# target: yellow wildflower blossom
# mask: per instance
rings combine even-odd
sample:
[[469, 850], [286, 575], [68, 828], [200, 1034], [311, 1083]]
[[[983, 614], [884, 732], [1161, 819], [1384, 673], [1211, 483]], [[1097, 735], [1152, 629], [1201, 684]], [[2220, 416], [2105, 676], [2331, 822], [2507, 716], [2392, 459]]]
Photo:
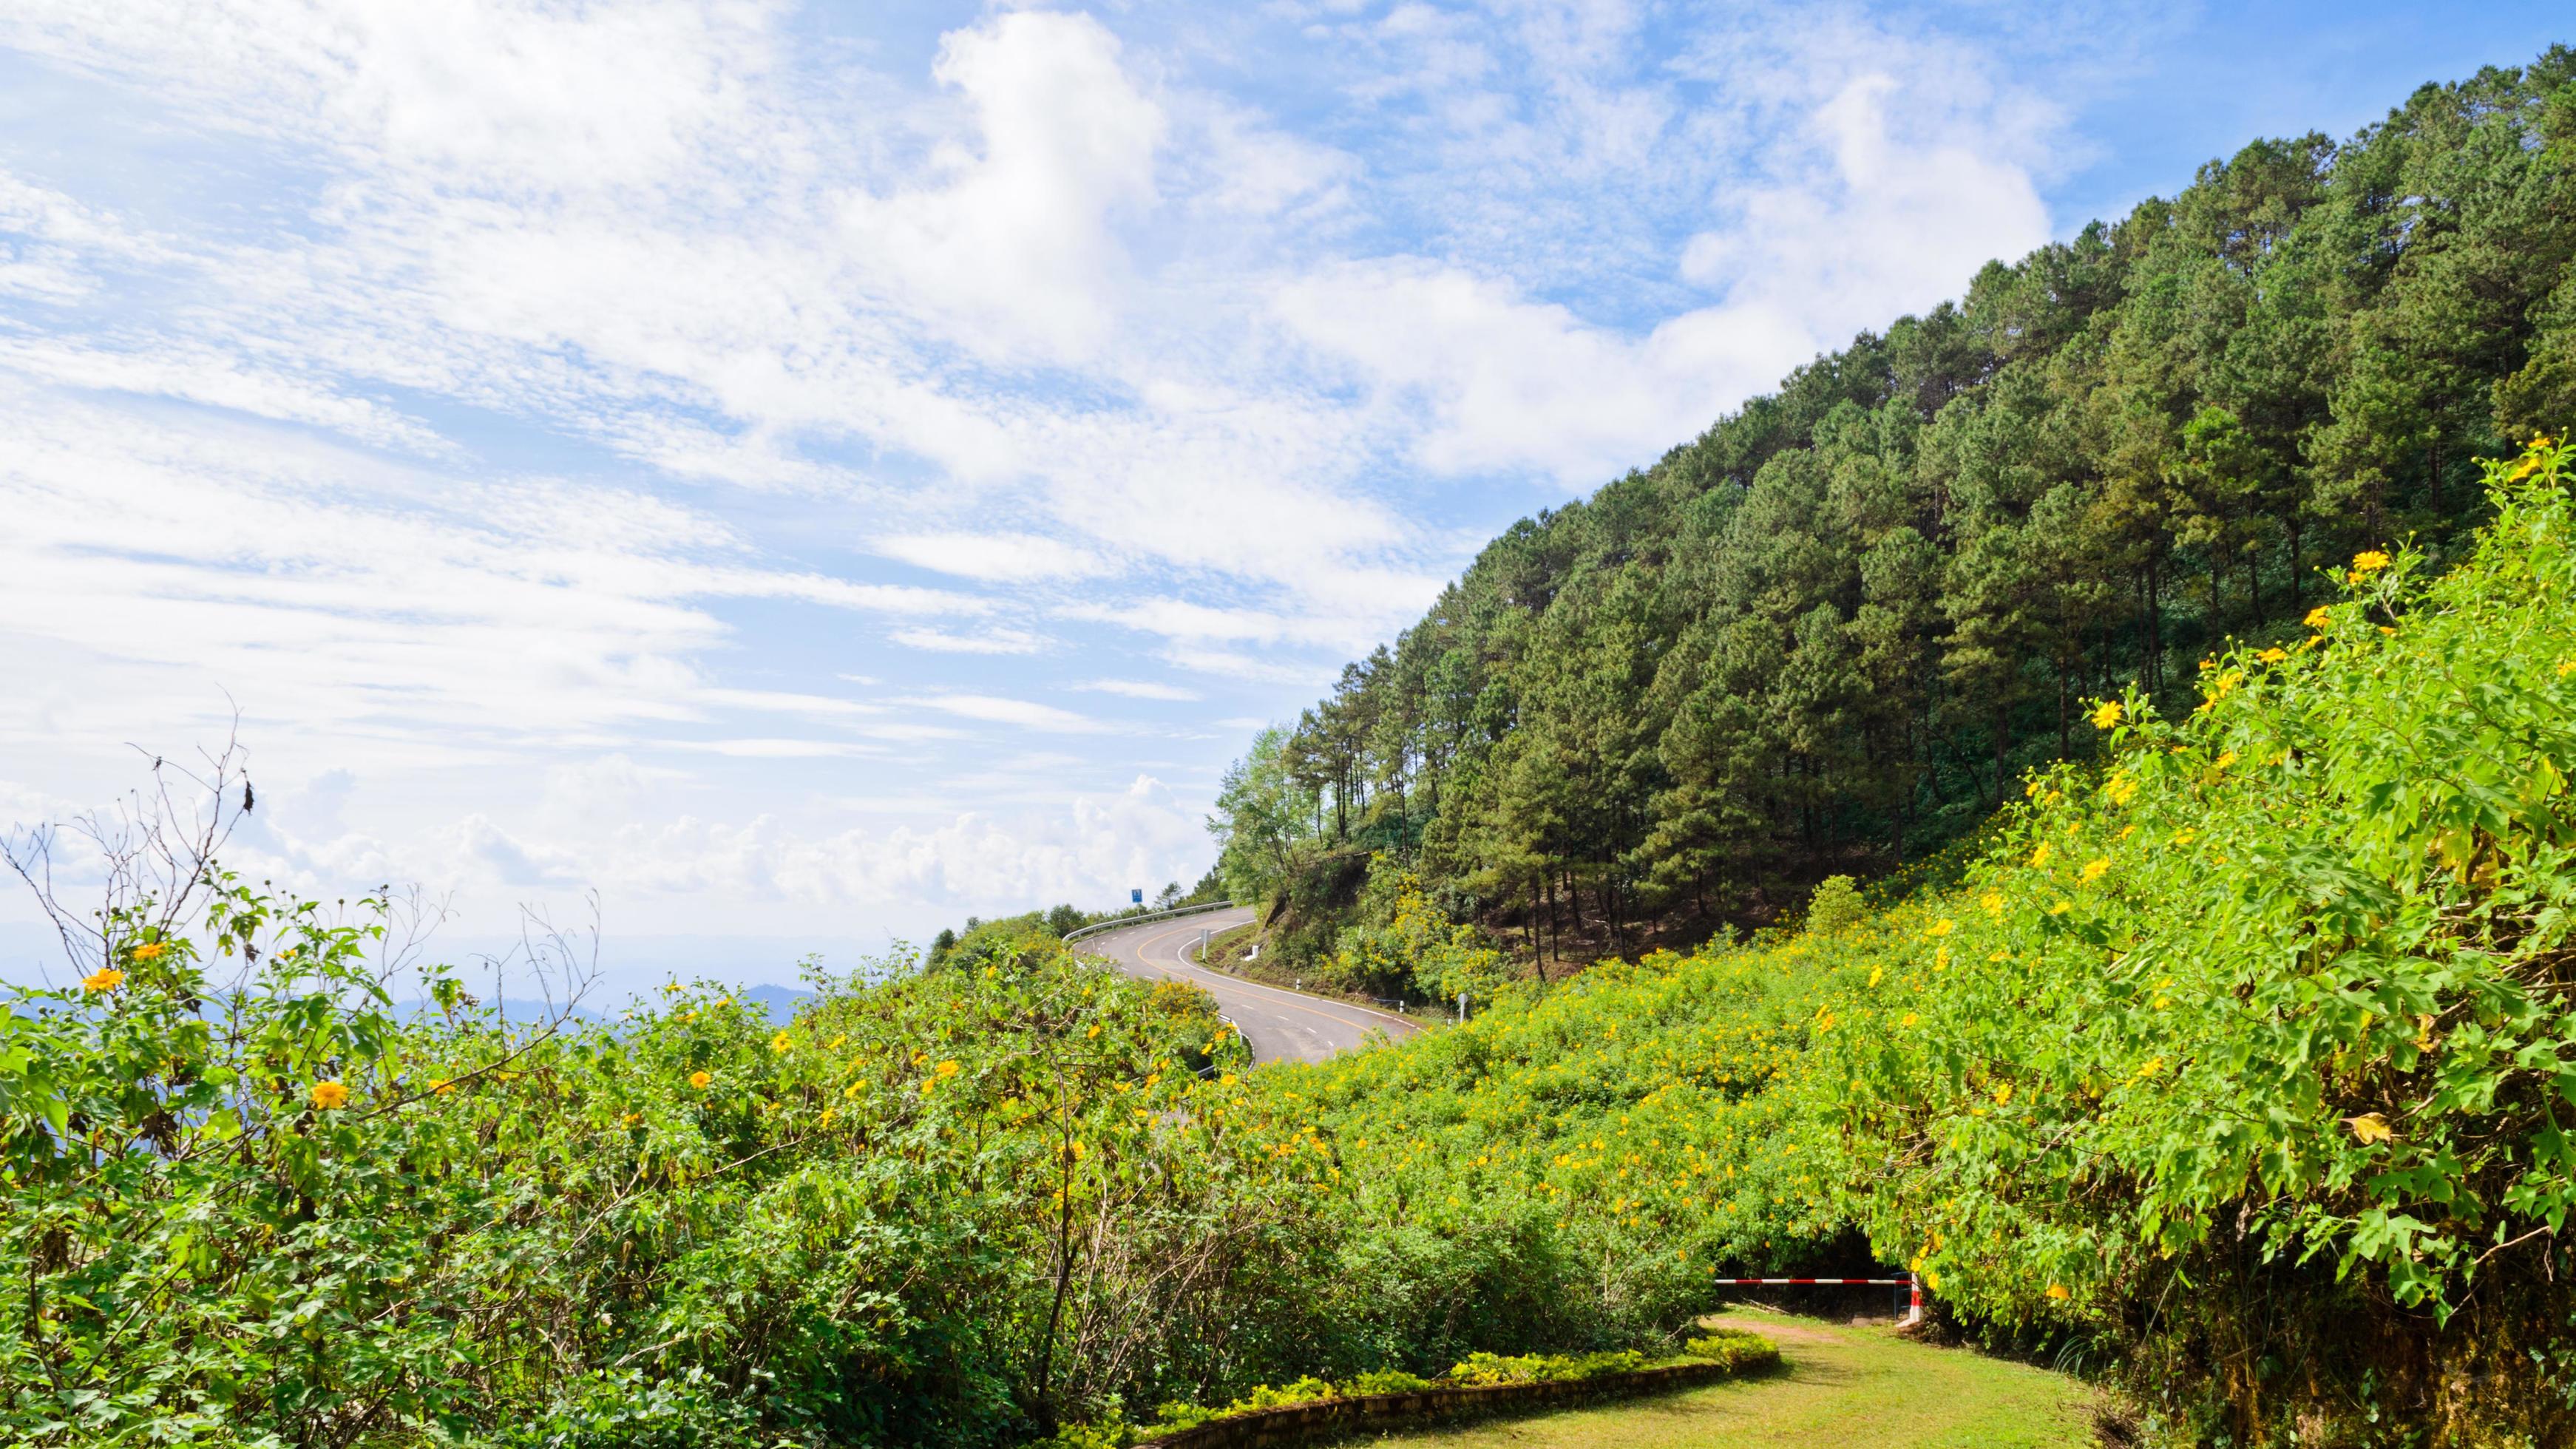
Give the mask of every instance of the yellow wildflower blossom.
[[2029, 859], [2029, 866], [2036, 868], [2045, 866], [2050, 858], [2052, 850], [2050, 843], [2043, 841], [2035, 849]]
[[1926, 934], [1933, 937], [1946, 936], [1955, 930], [1955, 921], [1949, 918], [1942, 918], [1928, 928]]
[[2277, 663], [2288, 659], [2288, 652], [2278, 647], [2269, 647], [2260, 651], [2256, 657], [2260, 662], [2269, 663]]
[[2313, 630], [2322, 630], [2330, 624], [2332, 617], [2330, 608], [2321, 605], [2314, 608], [2306, 615], [2303, 621], [2306, 627]]
[[2070, 1297], [2069, 1290], [2061, 1284], [2051, 1283], [2046, 1290], [2046, 1296], [2052, 1300], [2064, 1301]]
[[149, 962], [159, 959], [167, 950], [166, 944], [158, 942], [148, 942], [134, 947], [131, 952], [132, 959], [139, 962]]
[[82, 979], [84, 992], [97, 993], [113, 990], [125, 979], [125, 972], [112, 968], [104, 968]]
[[780, 1030], [771, 1040], [770, 1045], [773, 1052], [784, 1053], [790, 1050], [792, 1044], [790, 1034], [785, 1030]]
[[348, 1089], [338, 1081], [325, 1080], [313, 1083], [310, 1089], [310, 1099], [317, 1109], [331, 1110], [345, 1107], [349, 1097]]
[[2365, 550], [2354, 557], [2351, 572], [2358, 578], [2388, 567], [2391, 561], [2387, 553], [2377, 550]]
[[2110, 867], [2110, 863], [2107, 857], [2098, 857], [2086, 863], [2082, 870], [2081, 878], [2086, 884], [2097, 880], [2107, 873]]
[[2122, 717], [2122, 705], [2115, 701], [2105, 701], [2092, 712], [2091, 719], [2097, 729], [2108, 730], [2117, 725]]
[[713, 1080], [711, 1072], [700, 1070], [692, 1074], [688, 1079], [690, 1086], [703, 1091], [709, 1087]]

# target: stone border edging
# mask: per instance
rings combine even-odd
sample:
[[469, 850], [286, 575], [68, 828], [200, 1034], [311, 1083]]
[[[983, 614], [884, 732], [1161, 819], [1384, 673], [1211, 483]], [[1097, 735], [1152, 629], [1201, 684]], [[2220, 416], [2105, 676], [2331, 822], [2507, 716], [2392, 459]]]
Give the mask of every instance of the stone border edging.
[[1636, 1395], [1715, 1382], [1774, 1367], [1779, 1361], [1776, 1355], [1760, 1364], [1729, 1365], [1712, 1361], [1679, 1363], [1582, 1379], [1449, 1387], [1318, 1400], [1235, 1415], [1139, 1442], [1135, 1449], [1253, 1449], [1314, 1443], [1365, 1429], [1411, 1427], [1484, 1416], [1516, 1409]]

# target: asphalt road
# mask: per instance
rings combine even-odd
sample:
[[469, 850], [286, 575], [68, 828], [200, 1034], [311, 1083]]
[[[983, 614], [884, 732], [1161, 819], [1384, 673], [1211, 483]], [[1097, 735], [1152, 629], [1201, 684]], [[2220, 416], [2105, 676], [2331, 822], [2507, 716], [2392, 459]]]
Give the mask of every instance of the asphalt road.
[[1103, 933], [1074, 943], [1075, 950], [1107, 957], [1128, 974], [1144, 979], [1181, 979], [1200, 986], [1218, 1001], [1220, 1010], [1240, 1028], [1257, 1061], [1319, 1060], [1363, 1045], [1374, 1032], [1400, 1039], [1420, 1029], [1416, 1024], [1392, 1013], [1251, 982], [1184, 963], [1184, 950], [1195, 955], [1202, 931], [1214, 935], [1251, 922], [1254, 913], [1249, 907], [1210, 912]]

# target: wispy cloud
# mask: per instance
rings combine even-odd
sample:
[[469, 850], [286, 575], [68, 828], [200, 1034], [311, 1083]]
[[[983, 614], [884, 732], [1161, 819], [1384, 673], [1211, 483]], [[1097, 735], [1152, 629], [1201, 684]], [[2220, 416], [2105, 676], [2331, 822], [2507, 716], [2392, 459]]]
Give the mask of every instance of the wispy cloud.
[[1042, 636], [1026, 630], [1004, 628], [969, 634], [921, 628], [895, 630], [888, 636], [892, 641], [909, 648], [935, 652], [983, 655], [1025, 655], [1037, 652], [1049, 642]]
[[1074, 684], [1075, 689], [1113, 694], [1138, 699], [1173, 702], [1191, 702], [1203, 698], [1201, 692], [1172, 684], [1119, 679], [1100, 679]]
[[[0, 706], [0, 733], [29, 772], [93, 778], [139, 724], [181, 740], [228, 727], [230, 690], [265, 760], [355, 772], [332, 810], [386, 821], [379, 835], [316, 832], [303, 864], [545, 887], [622, 871], [648, 913], [740, 890], [787, 902], [1010, 902], [1188, 875], [1202, 802], [1122, 783], [1150, 770], [1128, 726], [1026, 697], [1069, 689], [1151, 702], [1161, 740], [1199, 730], [1178, 780], [1211, 779], [1242, 719], [1282, 713], [1413, 617], [1497, 525], [1659, 453], [1849, 330], [1958, 292], [1976, 262], [2046, 234], [2040, 187], [2073, 144], [2045, 63], [2102, 46], [2034, 6], [1952, 24], [1911, 11], [1662, 10], [1624, 5], [996, 8], [929, 38], [896, 36], [880, 11], [673, 0], [317, 8], [298, 0], [29, 0], [0, 13], [0, 46], [57, 84], [0, 125], [0, 642], [19, 685]], [[950, 800], [979, 823], [923, 817], [853, 834], [818, 814], [829, 799]], [[989, 761], [995, 735], [1081, 739], [1073, 763], [1009, 772]], [[549, 785], [608, 760], [596, 788]]]

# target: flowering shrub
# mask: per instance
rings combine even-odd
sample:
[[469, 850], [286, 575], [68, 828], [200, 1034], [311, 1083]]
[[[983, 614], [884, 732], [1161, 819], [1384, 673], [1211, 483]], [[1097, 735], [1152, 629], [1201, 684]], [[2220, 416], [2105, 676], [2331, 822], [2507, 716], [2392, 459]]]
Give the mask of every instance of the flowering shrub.
[[1489, 1002], [1515, 974], [1508, 961], [1472, 926], [1455, 922], [1427, 895], [1418, 874], [1380, 855], [1372, 859], [1362, 903], [1362, 924], [1343, 930], [1331, 966], [1332, 977], [1348, 987], [1416, 999], [1453, 1000], [1463, 992], [1476, 1002]]
[[2139, 1381], [2193, 1432], [2248, 1436], [2288, 1409], [2562, 1436], [2576, 1362], [2550, 1282], [2567, 1267], [2554, 1235], [2576, 1206], [2576, 1160], [2563, 1133], [2576, 1099], [2576, 793], [2576, 515], [2565, 492], [2571, 450], [2546, 446], [2490, 473], [2496, 516], [2471, 561], [2428, 583], [2411, 549], [2366, 551], [2344, 571], [2345, 596], [2308, 614], [2305, 638], [2208, 660], [2196, 709], [2171, 721], [2135, 695], [2100, 707], [2108, 767], [2041, 775], [1962, 895], [1900, 915], [1864, 986], [1847, 968], [1839, 1011], [1853, 1027], [1814, 1074], [1846, 1134], [1853, 1171], [1881, 1167], [1855, 1201], [1874, 1239], [1954, 1303], [1992, 1320], [2089, 1324], [2155, 1367]]
[[1203, 998], [1154, 991], [1044, 945], [877, 983], [817, 977], [821, 999], [783, 1031], [718, 987], [676, 987], [608, 1030], [505, 1028], [435, 972], [425, 1014], [398, 1013], [363, 959], [384, 903], [361, 902], [348, 922], [226, 882], [189, 933], [109, 922], [115, 979], [17, 995], [0, 1024], [0, 1294], [0, 1423], [13, 1443], [347, 1445], [394, 1433], [498, 1444], [1005, 1442], [1123, 1394], [1170, 1397], [1249, 1378], [1325, 1332], [1299, 1283], [1312, 1274], [1324, 1162], [1277, 1154], [1237, 1077], [1246, 1056]]
[[1778, 1347], [1762, 1335], [1744, 1330], [1721, 1329], [1690, 1339], [1681, 1346], [1685, 1357], [1714, 1362], [1726, 1367], [1739, 1370], [1777, 1365], [1780, 1358]]

